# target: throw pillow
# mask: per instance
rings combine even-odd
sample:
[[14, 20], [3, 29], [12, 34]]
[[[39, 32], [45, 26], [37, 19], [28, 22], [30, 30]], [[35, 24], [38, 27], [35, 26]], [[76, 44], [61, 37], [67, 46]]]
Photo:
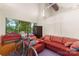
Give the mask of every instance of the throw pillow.
[[77, 41], [73, 43], [70, 48], [79, 48], [79, 41]]
[[67, 42], [64, 44], [66, 47], [70, 47], [73, 43], [74, 42]]

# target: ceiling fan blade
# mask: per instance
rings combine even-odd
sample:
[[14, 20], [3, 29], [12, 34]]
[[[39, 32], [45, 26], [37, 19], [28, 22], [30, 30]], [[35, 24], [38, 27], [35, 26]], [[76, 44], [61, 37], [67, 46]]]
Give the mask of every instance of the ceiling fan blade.
[[52, 6], [54, 10], [57, 11], [59, 10], [59, 6], [56, 4], [52, 5], [51, 8]]

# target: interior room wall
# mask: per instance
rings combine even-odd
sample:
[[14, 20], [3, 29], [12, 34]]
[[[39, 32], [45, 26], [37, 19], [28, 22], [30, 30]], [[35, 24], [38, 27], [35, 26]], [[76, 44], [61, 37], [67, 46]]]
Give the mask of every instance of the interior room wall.
[[67, 12], [63, 13], [62, 16], [63, 18], [62, 21], [63, 19], [62, 24], [62, 35], [70, 37], [79, 38], [79, 9], [75, 10], [74, 10]]
[[24, 21], [28, 21], [34, 23], [38, 22], [37, 21], [38, 16], [39, 6], [38, 4], [31, 4], [33, 3], [29, 4], [31, 3], [27, 4], [19, 4], [21, 3], [17, 4], [16, 3], [14, 4], [10, 4], [4, 3], [6, 4], [0, 4], [0, 36], [5, 34], [5, 29], [6, 31], [5, 25], [6, 27], [5, 23], [6, 25], [5, 19], [6, 17], [9, 18], [20, 20]]
[[[43, 26], [43, 35], [60, 35], [61, 36], [62, 31], [61, 33], [62, 29], [61, 24], [62, 26], [62, 19], [61, 15], [59, 16], [60, 15], [56, 16], [53, 16], [49, 18], [46, 19], [42, 18], [39, 22], [38, 20], [38, 25]], [[59, 20], [60, 18], [61, 20]]]
[[60, 13], [59, 13], [53, 16], [46, 19], [42, 18], [44, 19], [40, 19], [42, 20], [38, 22], [38, 25], [42, 25], [44, 29], [43, 28], [43, 32], [44, 30], [43, 35], [49, 35], [47, 34], [52, 35], [56, 35], [68, 37], [75, 38], [79, 38], [79, 9], [76, 9], [68, 11]]
[[0, 36], [5, 34], [5, 21], [2, 15], [0, 15]]
[[40, 11], [39, 8], [40, 10], [39, 5], [40, 4], [21, 4], [23, 5], [19, 4], [18, 5], [16, 4], [0, 4], [0, 35], [4, 35], [5, 33], [5, 25], [6, 21], [5, 23], [5, 17], [11, 18], [19, 20], [27, 21], [39, 23], [37, 24], [43, 26], [43, 35], [57, 35], [70, 37], [79, 38], [79, 12], [78, 14], [79, 10], [79, 9], [70, 10], [68, 11], [59, 13], [52, 16], [48, 18], [43, 18], [42, 15], [40, 17], [41, 10], [44, 8], [42, 7]]

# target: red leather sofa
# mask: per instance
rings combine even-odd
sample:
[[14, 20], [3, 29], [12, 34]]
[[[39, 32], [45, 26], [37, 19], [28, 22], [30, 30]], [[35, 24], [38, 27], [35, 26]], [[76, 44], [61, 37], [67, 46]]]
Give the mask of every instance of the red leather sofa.
[[[1, 46], [2, 44], [1, 48], [3, 48], [5, 46], [10, 45], [5, 43], [7, 41], [12, 41], [13, 44], [13, 42], [16, 43], [18, 48], [20, 47], [20, 43], [17, 43], [14, 41], [19, 40], [20, 40], [21, 36], [19, 34], [11, 33], [12, 34], [2, 36], [1, 39], [2, 42]], [[33, 46], [36, 50], [38, 54], [39, 53], [43, 51], [45, 47], [43, 40], [39, 39], [35, 37], [32, 38], [35, 38], [38, 42]], [[8, 50], [3, 49], [6, 51]], [[1, 53], [3, 53], [2, 51]], [[10, 42], [10, 44], [11, 44], [11, 43]]]
[[[32, 38], [37, 40], [38, 41], [40, 42], [36, 43], [37, 44], [33, 46], [39, 54], [41, 52], [46, 48], [48, 48], [48, 49], [53, 51], [61, 55], [66, 56], [79, 56], [79, 51], [73, 51], [75, 52], [70, 51], [70, 48], [65, 46], [65, 43], [68, 42], [74, 42], [79, 41], [78, 39], [71, 38], [63, 37], [55, 36], [49, 35], [48, 35], [44, 36], [44, 37], [40, 39], [33, 37]], [[18, 35], [12, 36], [14, 35], [8, 36], [7, 35], [2, 37], [3, 40], [2, 41], [14, 40], [18, 39], [19, 40], [20, 39], [20, 35]]]
[[42, 52], [45, 48], [45, 46], [44, 42], [40, 40], [34, 47], [36, 49], [37, 53], [38, 53]]
[[42, 52], [45, 48], [44, 40], [41, 39], [43, 38], [38, 38], [34, 35], [30, 35], [31, 39], [33, 39], [37, 41], [39, 41], [33, 46], [36, 50], [38, 54], [39, 53]]
[[3, 36], [1, 36], [1, 39], [2, 45], [5, 45], [6, 43], [10, 43], [14, 42], [18, 40], [20, 40], [21, 36], [20, 34], [17, 34], [13, 32], [14, 33], [10, 33]]
[[74, 42], [79, 40], [77, 39], [64, 37], [55, 36], [47, 35], [42, 39], [44, 39], [45, 47], [61, 55], [66, 56], [79, 56], [79, 51], [73, 51], [75, 52], [70, 51], [70, 48], [65, 46], [64, 44], [67, 42]]

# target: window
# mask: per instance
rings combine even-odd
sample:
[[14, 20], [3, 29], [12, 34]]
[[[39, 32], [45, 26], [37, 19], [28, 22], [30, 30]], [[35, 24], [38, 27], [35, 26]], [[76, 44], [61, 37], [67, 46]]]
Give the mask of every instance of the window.
[[14, 19], [6, 18], [6, 33], [9, 33], [14, 32], [18, 33], [22, 31], [30, 33], [32, 33], [33, 27], [33, 25], [36, 23], [25, 22], [27, 21], [22, 21]]

